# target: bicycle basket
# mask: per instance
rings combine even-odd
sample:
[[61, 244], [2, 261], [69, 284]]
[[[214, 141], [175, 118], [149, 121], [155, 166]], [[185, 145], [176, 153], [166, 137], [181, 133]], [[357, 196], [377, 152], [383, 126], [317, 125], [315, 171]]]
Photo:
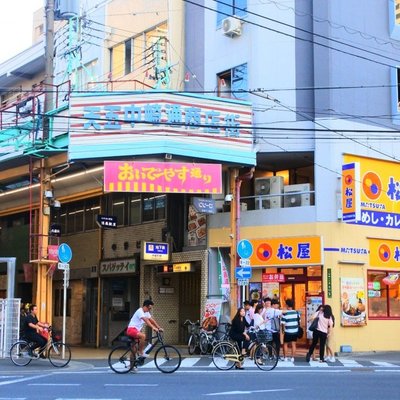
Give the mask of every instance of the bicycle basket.
[[200, 327], [199, 323], [194, 323], [196, 324], [189, 324], [188, 327], [188, 331], [189, 335], [193, 335], [191, 334], [198, 335], [200, 332]]
[[255, 332], [256, 336], [256, 340], [260, 343], [264, 343], [272, 341], [273, 337], [272, 336], [272, 332], [268, 330], [259, 330]]

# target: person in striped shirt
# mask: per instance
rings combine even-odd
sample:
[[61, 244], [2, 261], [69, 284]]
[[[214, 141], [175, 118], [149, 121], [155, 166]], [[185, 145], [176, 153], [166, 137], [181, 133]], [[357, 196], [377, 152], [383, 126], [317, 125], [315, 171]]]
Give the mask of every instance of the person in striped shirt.
[[[294, 359], [296, 351], [296, 346], [297, 338], [299, 323], [299, 313], [293, 309], [295, 303], [290, 299], [286, 300], [287, 311], [283, 313], [281, 321], [281, 325], [283, 326], [284, 334], [284, 342], [283, 346], [285, 361], [289, 361], [294, 362]], [[288, 353], [288, 346], [289, 342], [291, 345], [291, 358], [287, 357]]]

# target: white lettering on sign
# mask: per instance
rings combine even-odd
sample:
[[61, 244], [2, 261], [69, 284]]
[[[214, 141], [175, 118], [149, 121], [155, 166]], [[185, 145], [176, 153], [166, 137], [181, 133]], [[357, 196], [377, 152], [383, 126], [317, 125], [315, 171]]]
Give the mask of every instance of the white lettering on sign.
[[130, 260], [124, 259], [126, 260], [122, 260], [102, 261], [100, 264], [100, 274], [104, 275], [109, 274], [116, 274], [135, 273], [136, 271], [136, 261], [134, 260]]

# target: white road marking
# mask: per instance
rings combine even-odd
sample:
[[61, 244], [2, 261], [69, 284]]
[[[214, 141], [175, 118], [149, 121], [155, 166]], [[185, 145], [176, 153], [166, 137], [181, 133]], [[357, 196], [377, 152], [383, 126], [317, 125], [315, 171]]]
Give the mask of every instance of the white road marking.
[[[0, 376], [0, 379], [9, 379], [13, 378], [13, 379], [17, 378], [21, 378], [24, 376], [22, 375], [18, 376], [8, 375], [3, 375], [5, 376]], [[1, 397], [0, 400], [2, 399]]]
[[194, 357], [192, 358], [186, 358], [182, 359], [181, 366], [182, 367], [191, 367], [198, 362], [201, 358], [198, 358]]
[[117, 386], [128, 387], [155, 387], [160, 386], [157, 384], [104, 384], [104, 386]]
[[231, 395], [239, 395], [257, 393], [275, 392], [290, 391], [294, 389], [265, 389], [267, 390], [263, 390], [243, 391], [236, 391], [224, 392], [214, 393], [210, 393], [204, 394], [207, 396], [212, 396]]
[[81, 384], [79, 383], [31, 383], [27, 385], [30, 386], [81, 386]]
[[388, 362], [372, 361], [371, 362], [371, 363], [377, 366], [384, 367], [398, 368], [399, 366]]
[[354, 360], [339, 358], [340, 363], [342, 363], [344, 367], [351, 368], [358, 368], [363, 367], [363, 366]]
[[123, 399], [117, 398], [57, 398], [54, 400], [121, 400]]
[[11, 384], [23, 382], [31, 380], [34, 380], [50, 376], [52, 374], [47, 374], [45, 375], [40, 375], [23, 378], [18, 379], [14, 379], [6, 381], [0, 382], [0, 386], [10, 385]]
[[154, 361], [151, 361], [149, 362], [144, 365], [139, 367], [139, 369], [140, 369], [147, 368], [145, 369], [152, 368], [156, 368], [155, 363]]
[[329, 365], [327, 363], [323, 363], [322, 361], [322, 363], [318, 361], [312, 361], [312, 359], [309, 363], [311, 367], [321, 368], [325, 368], [328, 367], [329, 369]]

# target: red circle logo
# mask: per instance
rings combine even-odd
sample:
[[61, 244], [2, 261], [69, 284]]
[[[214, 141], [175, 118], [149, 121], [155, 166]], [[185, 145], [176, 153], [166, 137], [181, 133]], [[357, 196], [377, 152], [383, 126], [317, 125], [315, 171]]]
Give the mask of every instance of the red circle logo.
[[378, 254], [381, 261], [385, 262], [389, 261], [391, 257], [391, 253], [390, 248], [385, 244], [379, 245]]
[[363, 187], [363, 190], [367, 197], [371, 199], [371, 200], [375, 200], [380, 196], [382, 188], [382, 184], [380, 179], [379, 176], [372, 172], [369, 172], [364, 175], [362, 183]]
[[349, 186], [350, 185], [352, 184], [353, 180], [353, 179], [352, 175], [346, 175], [345, 178], [345, 184]]
[[264, 244], [259, 245], [257, 249], [256, 254], [259, 260], [264, 261], [268, 261], [272, 256], [272, 250], [271, 246], [266, 243], [262, 243]]

